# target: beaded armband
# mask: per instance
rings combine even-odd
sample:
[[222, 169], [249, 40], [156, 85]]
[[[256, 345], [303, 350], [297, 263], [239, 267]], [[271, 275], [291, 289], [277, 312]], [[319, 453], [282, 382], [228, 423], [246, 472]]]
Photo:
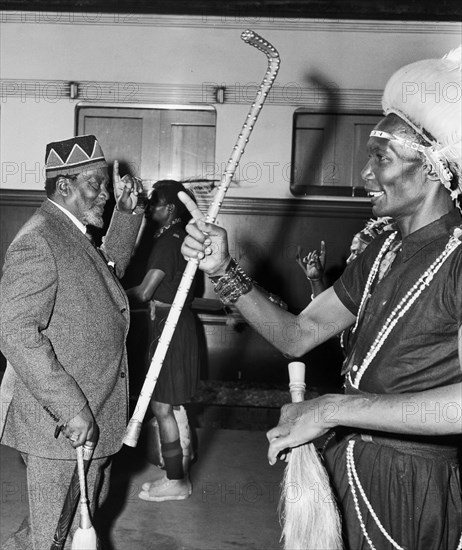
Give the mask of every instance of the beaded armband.
[[214, 287], [214, 290], [223, 304], [228, 305], [234, 304], [242, 295], [246, 294], [251, 290], [253, 285], [251, 280], [232, 257], [226, 269], [225, 275], [221, 276], [211, 277], [210, 278]]

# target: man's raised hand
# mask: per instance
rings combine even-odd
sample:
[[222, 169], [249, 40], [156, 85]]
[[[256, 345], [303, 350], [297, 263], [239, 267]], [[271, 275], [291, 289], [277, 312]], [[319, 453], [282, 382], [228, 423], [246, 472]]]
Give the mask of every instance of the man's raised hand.
[[119, 164], [116, 159], [113, 164], [113, 181], [114, 193], [118, 210], [122, 212], [131, 212], [135, 209], [138, 199], [138, 195], [143, 191], [141, 180], [134, 178], [129, 175], [126, 175], [121, 178], [119, 172]]

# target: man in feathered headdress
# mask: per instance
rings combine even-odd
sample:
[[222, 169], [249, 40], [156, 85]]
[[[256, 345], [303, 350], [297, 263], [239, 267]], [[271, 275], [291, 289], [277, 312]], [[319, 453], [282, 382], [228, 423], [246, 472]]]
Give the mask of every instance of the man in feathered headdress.
[[[461, 191], [462, 146], [461, 85], [461, 48], [442, 58], [416, 62], [397, 71], [388, 82], [383, 97], [385, 116], [373, 130], [368, 141], [369, 160], [362, 173], [375, 216], [392, 216], [398, 229], [385, 232], [375, 239], [359, 257], [347, 267], [340, 279], [297, 316], [274, 307], [251, 283], [228, 253], [225, 230], [200, 221], [188, 226], [188, 236], [183, 246], [184, 256], [201, 259], [200, 266], [210, 276], [220, 298], [233, 303], [255, 328], [263, 333], [266, 322], [280, 329], [272, 331], [272, 343], [287, 355], [299, 357], [332, 336], [332, 325], [339, 332], [353, 325], [352, 345], [345, 368], [345, 395], [325, 395], [315, 400], [284, 406], [278, 426], [268, 432], [270, 464], [274, 464], [280, 451], [303, 444], [333, 430], [324, 457], [343, 516], [345, 543], [350, 550], [371, 548], [462, 549], [462, 501], [459, 463], [462, 428], [462, 269], [461, 214], [456, 207]], [[289, 341], [286, 336], [295, 325], [301, 337]], [[308, 546], [301, 540], [300, 549]]]

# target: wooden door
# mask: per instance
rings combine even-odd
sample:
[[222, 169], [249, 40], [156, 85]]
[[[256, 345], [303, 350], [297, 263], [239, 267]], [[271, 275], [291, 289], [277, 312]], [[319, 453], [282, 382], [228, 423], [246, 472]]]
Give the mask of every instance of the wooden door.
[[160, 179], [198, 179], [202, 177], [206, 163], [214, 163], [216, 114], [213, 108], [167, 107], [140, 108], [136, 107], [90, 106], [80, 105], [78, 109], [77, 122], [77, 134], [94, 134], [100, 142], [109, 165], [116, 159], [121, 163], [121, 169], [144, 180], [146, 187], [151, 187], [152, 183]]

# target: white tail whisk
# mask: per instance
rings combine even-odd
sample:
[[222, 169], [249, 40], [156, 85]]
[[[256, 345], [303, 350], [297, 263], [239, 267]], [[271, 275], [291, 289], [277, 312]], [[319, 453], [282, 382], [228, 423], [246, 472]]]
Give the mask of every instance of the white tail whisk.
[[[341, 523], [339, 513], [331, 490], [329, 478], [316, 449], [310, 442], [290, 450], [282, 484], [282, 491], [279, 509], [283, 528], [282, 535], [285, 550], [339, 550], [343, 548], [341, 532]], [[300, 362], [291, 362], [289, 366], [290, 389], [292, 402], [299, 402], [304, 400], [305, 385], [305, 365]]]

